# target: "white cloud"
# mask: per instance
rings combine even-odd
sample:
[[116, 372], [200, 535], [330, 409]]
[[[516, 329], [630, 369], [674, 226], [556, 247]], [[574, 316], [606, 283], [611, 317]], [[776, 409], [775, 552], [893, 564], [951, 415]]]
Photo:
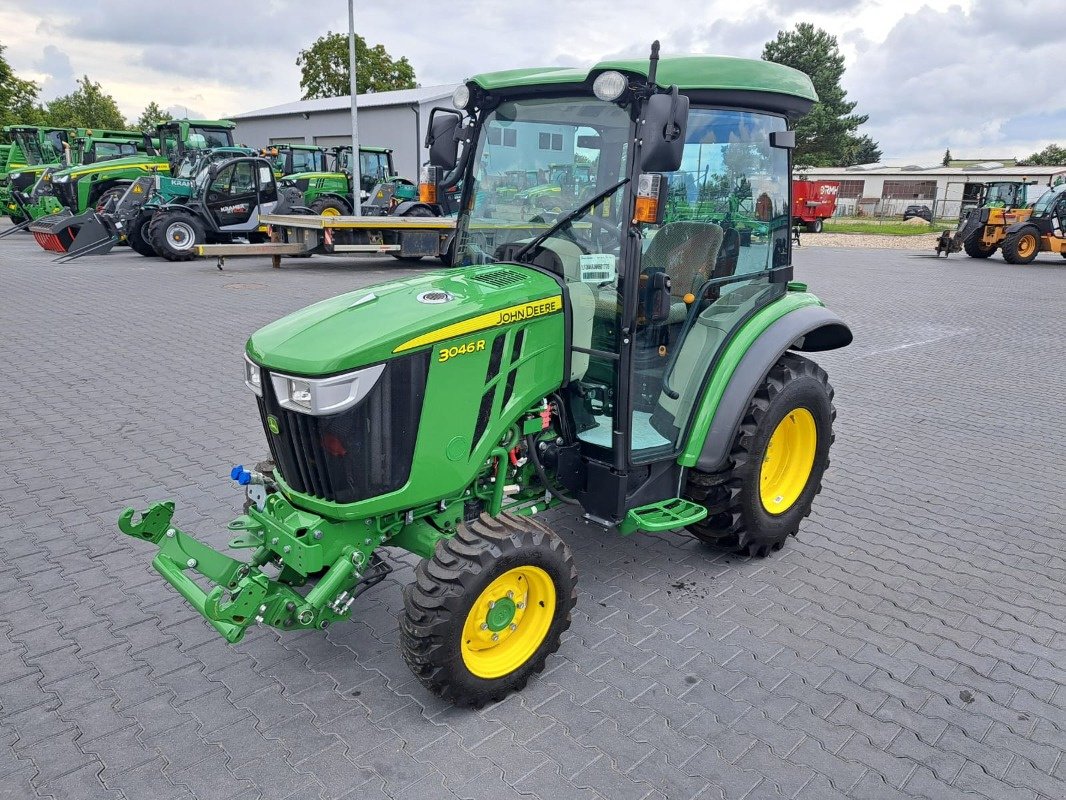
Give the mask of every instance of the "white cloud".
[[[408, 55], [423, 86], [454, 82], [477, 72], [542, 65], [588, 65], [609, 55], [645, 56], [652, 38], [660, 38], [664, 54], [700, 51], [758, 58], [764, 42], [800, 21], [809, 21], [837, 36], [847, 61], [846, 89], [871, 120], [865, 131], [880, 141], [887, 156], [909, 157], [942, 152], [947, 145], [957, 154], [1025, 155], [1033, 145], [1063, 138], [1060, 114], [1066, 109], [1057, 85], [1061, 29], [1055, 24], [1062, 0], [1026, 0], [1004, 12], [1001, 0], [751, 0], [742, 6], [728, 0], [676, 0], [668, 5], [649, 6], [646, 0], [543, 0], [533, 5], [472, 0], [408, 0], [399, 11], [395, 4], [357, 4], [357, 28], [372, 44], [381, 42], [392, 55]], [[327, 31], [347, 30], [346, 2], [310, 6], [302, 0], [267, 0], [253, 5], [202, 0], [147, 6], [139, 0], [55, 0], [45, 5], [0, 9], [0, 31], [5, 31], [6, 56], [18, 72], [41, 82], [45, 99], [70, 91], [75, 76], [87, 74], [115, 96], [123, 113], [134, 119], [152, 99], [165, 107], [194, 107], [212, 117], [288, 102], [300, 96], [296, 52]]]

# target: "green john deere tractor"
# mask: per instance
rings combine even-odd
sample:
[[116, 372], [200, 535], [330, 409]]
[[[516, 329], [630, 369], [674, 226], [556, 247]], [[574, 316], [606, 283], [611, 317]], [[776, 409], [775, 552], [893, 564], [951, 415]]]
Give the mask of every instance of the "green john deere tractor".
[[[804, 354], [847, 346], [853, 338], [847, 325], [793, 278], [788, 230], [792, 133], [786, 122], [807, 112], [818, 98], [807, 75], [775, 63], [708, 56], [658, 59], [658, 42], [649, 61], [611, 60], [587, 69], [527, 69], [474, 76], [455, 92], [455, 112], [435, 109], [429, 122], [430, 163], [464, 186], [453, 267], [362, 289], [311, 306], [256, 331], [245, 345], [244, 378], [255, 400], [272, 459], [251, 469], [236, 466], [230, 476], [247, 489], [246, 511], [229, 525], [233, 547], [252, 551], [246, 562], [221, 554], [174, 527], [172, 501], [122, 513], [119, 529], [160, 548], [152, 564], [229, 642], [237, 642], [253, 623], [286, 630], [323, 629], [358, 612], [358, 596], [390, 570], [379, 550], [397, 547], [423, 558], [405, 594], [401, 634], [403, 657], [425, 687], [459, 704], [481, 705], [522, 687], [558, 647], [577, 598], [575, 565], [567, 543], [534, 516], [563, 503], [589, 522], [618, 533], [677, 530], [709, 545], [757, 557], [779, 549], [796, 533], [819, 491], [833, 438], [833, 394], [824, 371]], [[746, 152], [752, 193], [769, 196], [773, 215], [786, 221], [738, 248], [724, 247], [728, 229], [713, 222], [675, 221], [666, 216], [668, 178], [679, 170], [735, 162], [734, 146]], [[592, 164], [590, 192], [550, 221], [520, 216], [522, 204], [493, 190], [511, 169], [544, 170], [549, 161]], [[559, 136], [561, 150], [536, 146], [544, 134]]]
[[65, 145], [70, 131], [66, 129], [31, 126], [7, 126], [2, 130], [10, 145], [5, 160], [0, 166], [0, 209], [16, 224], [26, 221], [25, 215], [13, 198], [13, 190], [27, 190], [33, 183], [41, 170], [50, 165], [62, 165]]
[[232, 131], [236, 124], [223, 120], [176, 120], [158, 125], [154, 135], [159, 139], [159, 147], [146, 148], [148, 152], [114, 159], [101, 163], [91, 163], [60, 170], [51, 175], [51, 192], [70, 213], [79, 214], [91, 208], [102, 207], [110, 198], [121, 196], [136, 178], [155, 172], [167, 173], [178, 163], [186, 151], [233, 146]]
[[287, 176], [299, 175], [305, 173], [322, 173], [328, 171], [328, 154], [325, 148], [315, 145], [291, 144], [276, 144], [261, 150], [260, 155], [266, 158], [271, 162], [276, 178], [280, 179]]
[[22, 215], [33, 220], [62, 211], [63, 206], [55, 195], [49, 191], [52, 178], [56, 173], [65, 169], [145, 155], [149, 149], [158, 147], [158, 141], [145, 136], [140, 132], [81, 128], [64, 135], [62, 143], [63, 155], [61, 163], [41, 164], [23, 168], [11, 174], [12, 188], [12, 202]]
[[[281, 187], [296, 187], [303, 195], [303, 205], [311, 209], [314, 214], [327, 216], [350, 215], [354, 207], [352, 183], [352, 146], [344, 146], [332, 149], [332, 169], [328, 171], [308, 171], [286, 173], [281, 182]], [[360, 146], [360, 169], [361, 199], [367, 200], [377, 185], [392, 182], [400, 182], [408, 186], [411, 197], [417, 197], [417, 191], [411, 182], [396, 175], [393, 163], [391, 148]]]

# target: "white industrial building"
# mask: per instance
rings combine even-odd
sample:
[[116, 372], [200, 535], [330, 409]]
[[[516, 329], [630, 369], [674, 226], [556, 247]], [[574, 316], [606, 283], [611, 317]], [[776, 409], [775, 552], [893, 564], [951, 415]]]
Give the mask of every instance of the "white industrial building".
[[[457, 85], [451, 84], [396, 91], [362, 94], [357, 97], [360, 144], [392, 148], [397, 173], [417, 180], [421, 163], [425, 160], [423, 146], [430, 109], [436, 106], [451, 107], [450, 97]], [[235, 141], [253, 147], [284, 143], [318, 144], [326, 147], [351, 144], [350, 96], [297, 101], [229, 116], [237, 125], [234, 135]]]
[[1007, 166], [1000, 162], [991, 161], [960, 167], [918, 165], [888, 166], [881, 164], [858, 165], [849, 167], [796, 167], [797, 176], [815, 180], [827, 180], [840, 182], [836, 215], [841, 216], [865, 215], [872, 216], [899, 216], [908, 205], [925, 205], [939, 217], [949, 218], [958, 216], [962, 203], [975, 197], [980, 184], [997, 181], [1036, 181], [1028, 190], [1029, 201], [1034, 200], [1050, 186], [1066, 180], [1066, 166], [1041, 167]]

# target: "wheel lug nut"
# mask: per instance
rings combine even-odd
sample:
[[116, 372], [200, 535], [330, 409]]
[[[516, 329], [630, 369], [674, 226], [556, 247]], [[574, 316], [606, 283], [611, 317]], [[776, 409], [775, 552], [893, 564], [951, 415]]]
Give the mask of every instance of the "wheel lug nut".
[[513, 599], [514, 597], [514, 592], [512, 591], [508, 591], [507, 596], [509, 599]]
[[511, 623], [510, 625], [510, 629], [511, 631], [515, 631], [517, 628], [518, 627], [516, 623]]
[[499, 635], [496, 633], [494, 633], [491, 638], [492, 638], [492, 641], [498, 641], [499, 639]]
[[494, 608], [495, 606], [495, 601], [490, 601], [489, 604], [489, 608], [490, 610]]
[[482, 623], [480, 627], [482, 631], [483, 630], [487, 630], [489, 628], [488, 627], [487, 623]]
[[516, 604], [516, 608], [519, 609], [524, 609], [525, 605], [525, 603], [524, 602], [520, 602]]

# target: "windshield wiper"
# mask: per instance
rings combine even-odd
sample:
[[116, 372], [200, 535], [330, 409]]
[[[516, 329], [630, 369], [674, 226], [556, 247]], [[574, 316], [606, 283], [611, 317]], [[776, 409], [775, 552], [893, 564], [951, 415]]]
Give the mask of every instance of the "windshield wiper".
[[518, 263], [526, 253], [534, 249], [549, 237], [596, 205], [619, 188], [629, 182], [630, 178], [626, 178], [598, 193], [592, 198], [563, 216], [544, 232], [533, 239], [514, 254], [513, 259]]

